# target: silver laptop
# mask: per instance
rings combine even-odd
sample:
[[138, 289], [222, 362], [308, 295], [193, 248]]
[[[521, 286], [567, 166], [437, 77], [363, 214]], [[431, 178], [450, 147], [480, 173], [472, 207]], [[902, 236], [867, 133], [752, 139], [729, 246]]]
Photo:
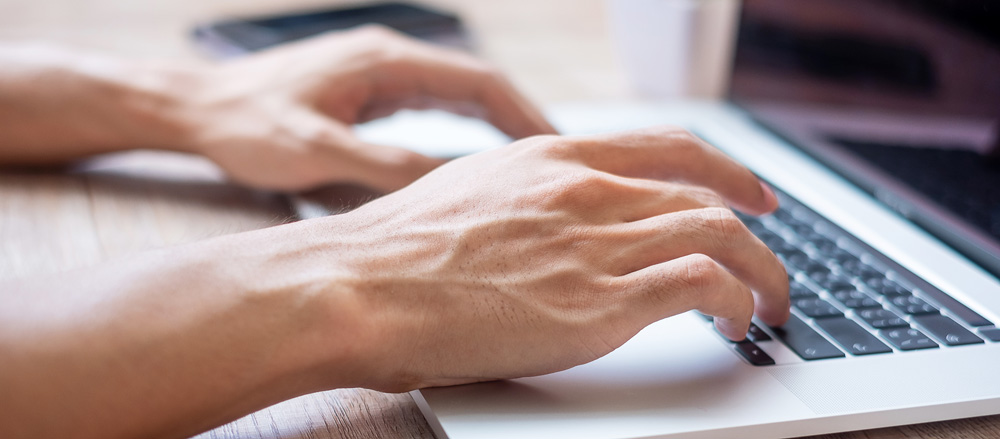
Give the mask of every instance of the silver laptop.
[[619, 349], [599, 360], [551, 375], [412, 392], [438, 438], [702, 438], [791, 437], [1000, 413], [1000, 196], [1000, 160], [996, 160], [1000, 119], [1000, 5], [994, 1], [896, 0], [744, 0], [730, 103], [689, 103], [638, 105], [572, 105], [551, 110], [556, 124], [567, 133], [611, 131], [663, 123], [682, 124], [742, 162], [779, 190], [783, 208], [771, 216], [744, 219], [749, 228], [777, 253], [789, 270], [794, 314], [788, 325], [771, 328], [757, 321], [744, 342], [732, 343], [715, 332], [710, 322], [696, 313], [682, 314], [651, 325]]

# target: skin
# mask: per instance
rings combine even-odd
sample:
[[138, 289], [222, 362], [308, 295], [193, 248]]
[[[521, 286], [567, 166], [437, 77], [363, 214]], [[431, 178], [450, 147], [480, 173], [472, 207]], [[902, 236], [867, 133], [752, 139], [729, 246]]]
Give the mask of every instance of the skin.
[[0, 47], [0, 165], [51, 165], [103, 153], [139, 148], [161, 149], [199, 154], [214, 160], [233, 180], [258, 188], [298, 191], [334, 182], [360, 183], [387, 192], [402, 187], [444, 162], [395, 147], [365, 143], [356, 138], [349, 127], [406, 108], [441, 108], [483, 118], [513, 138], [556, 133], [542, 115], [494, 68], [468, 55], [415, 42], [383, 28], [370, 27], [309, 40], [216, 66], [174, 63], [127, 61], [40, 45]]
[[[788, 318], [787, 276], [779, 260], [742, 225], [728, 205], [755, 215], [776, 209], [775, 196], [748, 170], [683, 129], [662, 127], [640, 131], [587, 137], [534, 136], [503, 148], [451, 161], [399, 190], [346, 214], [306, 221], [150, 252], [80, 271], [0, 286], [0, 437], [186, 437], [285, 399], [325, 389], [359, 387], [395, 392], [427, 387], [536, 375], [570, 368], [606, 355], [652, 322], [694, 309], [713, 316], [721, 333], [742, 340], [753, 314], [775, 326]], [[537, 115], [524, 106], [514, 121], [496, 113], [486, 116], [509, 131]]]

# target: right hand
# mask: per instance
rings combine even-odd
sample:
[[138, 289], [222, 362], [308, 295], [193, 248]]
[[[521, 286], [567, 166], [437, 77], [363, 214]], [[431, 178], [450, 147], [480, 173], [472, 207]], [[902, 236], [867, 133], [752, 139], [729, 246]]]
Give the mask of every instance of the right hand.
[[[550, 373], [588, 362], [611, 352], [652, 322], [693, 309], [715, 317], [716, 328], [733, 340], [743, 339], [754, 312], [768, 325], [781, 325], [789, 316], [788, 278], [782, 264], [737, 218], [727, 205], [755, 215], [775, 210], [778, 200], [750, 171], [686, 131], [674, 128], [658, 128], [624, 133], [582, 137], [534, 137], [503, 148], [453, 161], [396, 193], [374, 201], [349, 214], [331, 218], [352, 244], [339, 249], [335, 264], [354, 273], [352, 287], [364, 312], [364, 330], [370, 377], [367, 387], [394, 391]], [[344, 231], [344, 221], [357, 225]]]

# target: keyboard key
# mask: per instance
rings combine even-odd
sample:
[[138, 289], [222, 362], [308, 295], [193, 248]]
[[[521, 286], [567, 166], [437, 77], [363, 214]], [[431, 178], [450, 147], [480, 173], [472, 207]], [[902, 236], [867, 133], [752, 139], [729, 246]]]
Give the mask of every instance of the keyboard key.
[[838, 316], [842, 316], [843, 314], [840, 310], [825, 300], [817, 298], [815, 299], [799, 299], [792, 302], [794, 306], [807, 316], [813, 318], [824, 318]]
[[938, 309], [919, 298], [914, 296], [900, 296], [892, 298], [891, 303], [902, 310], [907, 314], [912, 315], [917, 315], [934, 314], [938, 313]]
[[822, 273], [815, 275], [810, 275], [810, 279], [814, 281], [818, 285], [825, 290], [829, 291], [840, 290], [849, 288], [853, 289], [854, 286], [847, 277], [837, 274], [828, 272], [826, 273]]
[[866, 330], [852, 320], [845, 318], [829, 318], [815, 321], [817, 325], [828, 334], [842, 347], [850, 353], [854, 355], [865, 355], [892, 352], [892, 349], [887, 346]]
[[947, 316], [936, 314], [931, 315], [925, 315], [917, 316], [912, 319], [945, 344], [951, 346], [983, 343], [983, 340], [972, 333]]
[[993, 323], [980, 315], [949, 295], [935, 288], [931, 287], [923, 291], [925, 295], [933, 299], [944, 308], [950, 311], [954, 315], [974, 327], [993, 326]]
[[775, 361], [767, 354], [756, 345], [749, 341], [745, 341], [735, 344], [734, 349], [744, 358], [753, 365], [759, 366], [775, 364]]
[[773, 213], [773, 217], [778, 220], [782, 223], [787, 225], [802, 224], [799, 220], [794, 217], [790, 211], [784, 208], [781, 208]]
[[852, 309], [871, 308], [881, 308], [881, 304], [872, 298], [866, 293], [857, 290], [852, 288], [838, 291], [832, 293], [835, 299], [837, 300], [845, 306]]
[[749, 329], [747, 333], [747, 340], [754, 342], [773, 340], [770, 336], [754, 323], [751, 323]]
[[792, 267], [800, 269], [806, 266], [810, 262], [810, 258], [805, 253], [800, 250], [796, 250], [783, 255], [785, 260], [786, 264]]
[[770, 336], [755, 324], [751, 323], [745, 338], [739, 341], [734, 341], [725, 336], [719, 333], [721, 337], [727, 341], [734, 343], [740, 343], [748, 341], [753, 342], [766, 341], [773, 340]]
[[866, 280], [865, 284], [875, 292], [878, 294], [888, 297], [908, 296], [912, 294], [910, 290], [891, 280], [883, 277], [878, 278], [871, 278]]
[[820, 237], [820, 238], [812, 240], [811, 243], [824, 258], [833, 258], [832, 254], [843, 250], [833, 241], [828, 238], [824, 237]]
[[990, 340], [996, 342], [1000, 342], [1000, 328], [983, 328], [979, 329], [979, 333]]
[[857, 315], [865, 321], [871, 326], [876, 329], [903, 328], [909, 328], [908, 322], [903, 319], [892, 311], [882, 308], [877, 309], [864, 309], [856, 311]]
[[829, 256], [841, 264], [855, 264], [861, 262], [859, 258], [855, 255], [844, 249], [839, 247], [829, 252]]
[[791, 299], [799, 299], [814, 298], [818, 298], [817, 294], [801, 283], [793, 280], [790, 283], [789, 295]]
[[815, 260], [811, 260], [802, 267], [801, 266], [802, 271], [806, 273], [811, 278], [820, 276], [824, 276], [829, 273], [830, 273], [830, 269], [825, 265]]
[[849, 275], [866, 279], [882, 277], [883, 273], [874, 267], [866, 264], [859, 259], [855, 258], [841, 263], [842, 269]]
[[791, 349], [798, 355], [805, 360], [813, 360], [842, 357], [845, 357], [845, 354], [796, 316], [792, 315], [786, 324], [780, 327], [773, 327], [771, 328], [775, 335], [780, 339]]
[[900, 350], [912, 350], [934, 348], [938, 347], [938, 345], [918, 330], [910, 328], [901, 328], [897, 329], [880, 330], [880, 334], [893, 345]]

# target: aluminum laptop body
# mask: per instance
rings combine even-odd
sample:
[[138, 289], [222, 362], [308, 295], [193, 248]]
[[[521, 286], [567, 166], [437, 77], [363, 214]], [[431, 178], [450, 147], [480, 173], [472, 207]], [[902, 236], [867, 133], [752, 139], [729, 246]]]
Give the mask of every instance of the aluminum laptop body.
[[[755, 366], [753, 353], [719, 336], [702, 316], [688, 312], [651, 325], [615, 352], [593, 362], [545, 376], [416, 391], [413, 395], [439, 439], [513, 438], [712, 438], [793, 437], [1000, 413], [1000, 343], [990, 338], [1000, 320], [1000, 282], [997, 277], [1000, 204], [986, 198], [998, 174], [990, 158], [1000, 124], [1000, 40], [996, 2], [861, 0], [801, 1], [745, 0], [731, 96], [736, 103], [684, 102], [641, 105], [571, 105], [550, 109], [555, 124], [567, 134], [614, 131], [665, 123], [683, 125], [746, 165], [778, 190], [793, 207], [790, 221], [821, 217], [816, 237], [845, 232], [853, 238], [832, 238], [838, 252], [845, 248], [888, 273], [886, 278], [919, 296], [932, 310], [917, 308], [899, 296], [873, 294], [857, 277], [852, 285], [876, 302], [871, 309], [815, 285], [809, 271], [795, 274], [842, 318], [850, 317], [887, 351], [866, 352], [870, 345], [841, 343], [830, 335], [827, 317], [800, 303], [792, 312], [841, 353], [837, 356], [815, 360], [778, 334], [782, 329], [757, 325], [764, 336], [752, 345], [774, 363]], [[911, 174], [937, 174], [952, 165], [950, 157], [973, 158], [956, 177], [942, 178], [930, 188], [963, 187], [981, 201], [964, 203], [979, 217], [957, 212], [958, 196], [928, 192]], [[905, 326], [926, 335], [928, 346], [899, 346], [891, 338], [900, 334], [856, 318], [864, 311], [883, 307], [898, 313]], [[924, 322], [951, 320], [979, 341], [930, 331]], [[811, 258], [821, 245], [794, 239]], [[779, 225], [758, 235], [787, 235], [792, 229]]]

